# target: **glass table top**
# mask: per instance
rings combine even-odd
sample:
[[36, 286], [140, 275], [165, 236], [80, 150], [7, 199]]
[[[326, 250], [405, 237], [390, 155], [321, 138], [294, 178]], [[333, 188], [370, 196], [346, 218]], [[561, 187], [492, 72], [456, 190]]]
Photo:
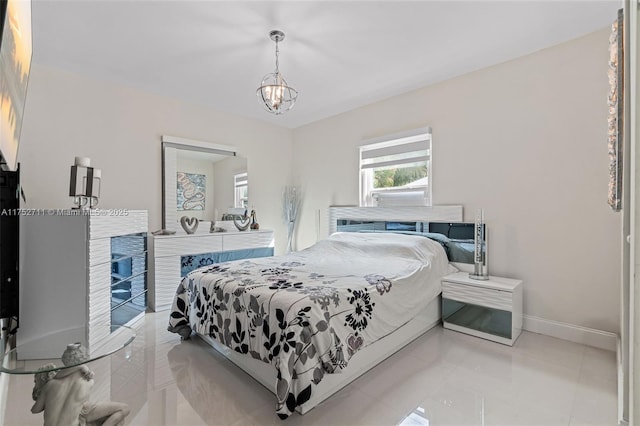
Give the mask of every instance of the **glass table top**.
[[105, 325], [106, 326], [92, 326], [90, 330], [100, 336], [106, 336], [92, 346], [88, 346], [88, 327], [82, 327], [70, 329], [47, 335], [27, 341], [22, 342], [19, 338], [16, 348], [0, 355], [0, 372], [12, 374], [32, 374], [49, 371], [56, 371], [77, 366], [108, 356], [129, 345], [134, 339], [136, 335], [135, 331], [130, 327]]

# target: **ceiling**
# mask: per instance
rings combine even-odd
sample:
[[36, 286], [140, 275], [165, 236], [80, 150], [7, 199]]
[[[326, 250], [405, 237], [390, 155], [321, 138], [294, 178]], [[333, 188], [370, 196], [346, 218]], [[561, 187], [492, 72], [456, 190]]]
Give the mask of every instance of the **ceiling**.
[[[44, 64], [132, 86], [136, 88], [236, 114], [293, 128], [395, 95], [536, 51], [606, 27], [615, 19], [621, 0], [593, 1], [380, 1], [376, 2], [360, 1], [146, 1], [77, 1], [33, 0], [34, 63]], [[275, 69], [274, 45], [267, 35], [272, 28], [284, 31], [287, 37], [280, 45], [280, 69], [290, 85], [300, 92], [296, 106], [284, 115], [274, 116], [262, 109], [256, 97], [256, 90], [263, 76]]]

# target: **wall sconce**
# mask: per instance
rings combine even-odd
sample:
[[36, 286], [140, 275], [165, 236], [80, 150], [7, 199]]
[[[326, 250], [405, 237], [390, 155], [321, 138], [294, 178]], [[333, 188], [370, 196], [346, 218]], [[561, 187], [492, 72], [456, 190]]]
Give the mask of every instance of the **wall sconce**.
[[90, 166], [90, 159], [85, 157], [75, 157], [75, 164], [71, 166], [70, 179], [69, 196], [73, 197], [73, 201], [75, 205], [73, 209], [95, 208], [98, 204], [100, 194], [101, 178], [101, 170]]

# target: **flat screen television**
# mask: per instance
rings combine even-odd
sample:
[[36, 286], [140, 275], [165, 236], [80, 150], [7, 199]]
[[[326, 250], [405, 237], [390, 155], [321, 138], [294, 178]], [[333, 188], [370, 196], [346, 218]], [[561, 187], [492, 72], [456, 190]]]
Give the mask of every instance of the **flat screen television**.
[[28, 85], [32, 54], [31, 4], [31, 0], [0, 0], [0, 144], [1, 166], [4, 170], [15, 171], [17, 167], [17, 157]]

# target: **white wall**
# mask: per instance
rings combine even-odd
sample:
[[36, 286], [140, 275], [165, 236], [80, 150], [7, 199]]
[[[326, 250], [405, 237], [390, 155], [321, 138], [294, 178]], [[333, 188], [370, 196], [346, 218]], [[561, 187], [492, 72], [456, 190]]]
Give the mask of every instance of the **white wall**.
[[117, 85], [34, 64], [29, 87], [19, 159], [22, 164], [23, 182], [30, 208], [69, 208], [68, 175], [74, 156], [88, 156], [103, 172], [101, 207], [149, 209], [150, 231], [161, 227], [160, 136], [164, 134], [237, 146], [240, 154], [248, 158], [250, 181], [250, 204], [256, 207], [261, 228], [276, 230], [277, 252], [283, 252], [286, 233], [281, 217], [281, 190], [287, 182], [302, 184], [305, 195], [298, 234], [298, 247], [305, 247], [316, 241], [316, 213], [332, 205], [358, 203], [358, 145], [362, 140], [426, 126], [433, 127], [434, 204], [464, 204], [466, 220], [472, 220], [477, 209], [484, 207], [490, 234], [490, 273], [525, 279], [525, 314], [613, 332], [619, 331], [620, 215], [612, 212], [606, 204], [607, 185], [606, 116], [608, 29], [561, 45], [323, 120], [292, 131]]
[[[294, 180], [303, 187], [305, 195], [298, 232], [298, 247], [304, 247], [316, 242], [316, 214], [331, 205], [356, 205], [358, 201], [358, 146], [362, 140], [426, 126], [433, 128], [433, 204], [463, 204], [466, 221], [473, 221], [477, 209], [484, 208], [489, 232], [489, 269], [492, 274], [525, 279], [525, 314], [612, 332], [619, 332], [619, 300], [621, 215], [612, 212], [607, 204], [608, 161], [607, 152], [607, 29], [527, 56], [475, 72], [304, 126], [294, 131]], [[326, 223], [322, 223], [321, 233], [326, 232]]]
[[250, 203], [254, 205], [261, 219], [261, 228], [275, 230], [276, 252], [283, 252], [286, 244], [286, 231], [281, 218], [280, 200], [282, 189], [290, 179], [292, 147], [292, 135], [290, 130], [151, 94], [110, 82], [94, 79], [34, 63], [31, 73], [18, 158], [22, 165], [22, 181], [28, 200], [26, 208], [69, 208], [72, 204], [68, 194], [69, 170], [75, 156], [91, 157], [93, 165], [102, 169], [102, 180], [100, 208], [148, 209], [150, 232], [161, 228], [161, 138], [163, 134], [216, 143], [237, 146], [239, 155], [249, 158], [249, 172], [253, 178]]

